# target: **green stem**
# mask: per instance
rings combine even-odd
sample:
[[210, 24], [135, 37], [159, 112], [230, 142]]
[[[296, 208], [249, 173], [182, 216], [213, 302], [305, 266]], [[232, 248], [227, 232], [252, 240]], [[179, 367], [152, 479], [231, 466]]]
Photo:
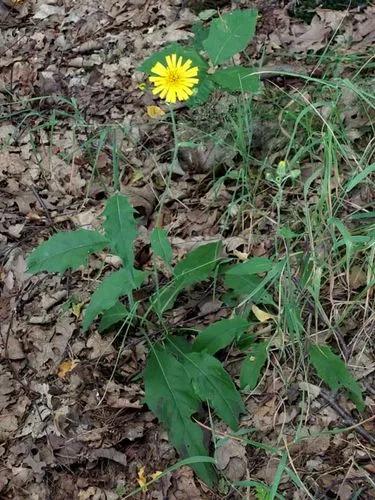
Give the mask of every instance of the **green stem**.
[[171, 118], [172, 128], [174, 143], [173, 154], [168, 173], [168, 176], [166, 180], [166, 184], [165, 189], [160, 199], [159, 206], [158, 215], [156, 223], [157, 228], [162, 226], [162, 212], [167, 196], [169, 190], [173, 172], [177, 162], [179, 143], [178, 144], [177, 128], [175, 116], [172, 106], [168, 106], [170, 113]]

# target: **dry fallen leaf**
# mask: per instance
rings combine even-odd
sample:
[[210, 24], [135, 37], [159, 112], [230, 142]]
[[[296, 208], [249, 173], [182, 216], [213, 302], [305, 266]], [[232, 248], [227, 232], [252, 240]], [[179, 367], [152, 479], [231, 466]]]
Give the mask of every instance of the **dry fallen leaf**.
[[59, 378], [64, 379], [68, 373], [70, 373], [78, 364], [78, 360], [67, 360], [60, 363], [60, 364], [58, 368], [58, 372], [57, 374]]
[[175, 486], [175, 491], [168, 491], [168, 496], [167, 494], [169, 500], [181, 500], [185, 499], [194, 500], [203, 500], [207, 496], [202, 496], [201, 492], [195, 483], [194, 478], [194, 474], [193, 470], [189, 467], [183, 467], [176, 471], [173, 475]]
[[226, 439], [217, 449], [216, 454], [217, 466], [223, 473], [228, 480], [233, 481], [242, 480], [246, 472], [247, 465], [246, 454], [246, 447], [239, 441], [231, 439]]
[[366, 274], [360, 266], [354, 265], [351, 269], [349, 275], [349, 284], [351, 288], [356, 290], [357, 289], [361, 287], [366, 285], [367, 281], [367, 277]]
[[271, 319], [275, 319], [275, 316], [270, 314], [267, 312], [262, 310], [254, 304], [252, 306], [252, 311], [253, 313], [260, 322], [266, 322]]

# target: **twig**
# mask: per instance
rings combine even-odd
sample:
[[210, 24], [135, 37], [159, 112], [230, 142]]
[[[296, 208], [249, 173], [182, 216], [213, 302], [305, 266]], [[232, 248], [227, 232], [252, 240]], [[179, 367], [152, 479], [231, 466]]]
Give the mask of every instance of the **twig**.
[[31, 189], [35, 197], [43, 209], [46, 216], [51, 226], [52, 225], [53, 227], [53, 221], [51, 217], [48, 209], [42, 198], [41, 198], [34, 185], [31, 185]]
[[4, 359], [15, 380], [19, 383], [27, 397], [32, 401], [38, 394], [31, 390], [30, 385], [25, 383], [19, 375], [12, 362], [9, 355], [9, 349], [8, 349], [10, 333], [12, 330], [13, 321], [19, 304], [21, 300], [22, 294], [28, 283], [28, 279], [26, 282], [18, 293], [15, 304], [10, 316], [9, 320], [9, 324], [5, 333], [6, 334], [1, 334], [1, 339], [3, 344], [4, 352]]
[[375, 446], [375, 437], [368, 433], [362, 426], [362, 425], [355, 421], [349, 413], [345, 410], [337, 403], [332, 395], [325, 391], [321, 389], [320, 394], [325, 401], [335, 410], [338, 415], [342, 417], [344, 423], [349, 424], [352, 428], [355, 431], [368, 442]]

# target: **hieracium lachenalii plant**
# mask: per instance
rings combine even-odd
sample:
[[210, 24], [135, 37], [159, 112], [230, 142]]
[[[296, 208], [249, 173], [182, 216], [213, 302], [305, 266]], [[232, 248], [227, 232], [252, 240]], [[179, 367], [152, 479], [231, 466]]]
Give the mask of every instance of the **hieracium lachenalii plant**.
[[231, 92], [257, 92], [260, 87], [259, 73], [253, 68], [232, 64], [232, 58], [247, 47], [255, 32], [257, 12], [254, 8], [244, 10], [236, 10], [212, 20], [209, 26], [205, 26], [201, 23], [196, 24], [193, 29], [195, 35], [191, 45], [183, 46], [177, 43], [173, 43], [154, 54], [143, 62], [139, 69], [148, 75], [148, 81], [154, 94], [170, 104], [179, 101], [184, 101], [190, 107], [204, 104], [213, 90], [219, 89]]
[[[238, 431], [240, 415], [245, 410], [240, 391], [247, 393], [256, 387], [268, 357], [269, 342], [258, 338], [251, 328], [259, 322], [276, 321], [275, 289], [286, 265], [286, 260], [281, 257], [277, 260], [264, 257], [253, 257], [240, 263], [223, 255], [221, 241], [198, 246], [176, 263], [166, 230], [157, 226], [149, 235], [153, 258], [152, 270], [138, 269], [135, 260], [134, 245], [138, 232], [136, 213], [125, 195], [116, 193], [107, 200], [103, 214], [105, 219], [101, 231], [81, 229], [57, 233], [34, 250], [28, 258], [28, 268], [31, 273], [75, 271], [87, 263], [89, 255], [105, 250], [120, 257], [122, 264], [120, 269], [109, 271], [98, 285], [85, 309], [82, 327], [84, 331], [95, 328], [104, 333], [116, 327], [125, 340], [132, 332], [143, 335], [148, 347], [148, 355], [143, 374], [146, 404], [166, 427], [171, 441], [182, 457], [187, 457], [200, 478], [211, 486], [218, 478], [213, 459], [209, 457], [204, 433], [211, 428], [212, 418], [197, 417], [199, 410], [207, 407], [234, 432]], [[231, 57], [245, 48], [254, 34], [257, 15], [256, 10], [238, 10], [214, 19], [208, 27], [199, 24], [194, 28], [195, 36], [192, 47], [174, 43], [148, 58], [139, 68], [146, 73], [152, 94], [172, 105], [178, 101], [186, 102], [190, 106], [202, 105], [215, 88], [235, 92], [256, 92], [260, 87], [257, 71], [247, 67], [230, 65]], [[168, 313], [188, 290], [200, 283], [213, 281], [216, 293], [232, 312], [229, 317], [195, 330], [169, 326]], [[344, 386], [359, 409], [363, 408], [361, 390], [340, 359], [326, 345], [309, 347], [309, 356], [318, 373], [334, 391]], [[217, 355], [233, 344], [241, 354], [239, 380], [236, 384]], [[145, 284], [154, 292], [140, 295], [135, 292]], [[294, 324], [301, 322], [301, 318], [293, 317]]]

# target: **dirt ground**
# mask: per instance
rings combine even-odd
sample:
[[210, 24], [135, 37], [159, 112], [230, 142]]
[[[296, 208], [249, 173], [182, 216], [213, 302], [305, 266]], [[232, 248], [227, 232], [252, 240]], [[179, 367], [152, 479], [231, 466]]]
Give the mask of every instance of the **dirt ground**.
[[[160, 169], [167, 169], [172, 141], [170, 127], [147, 116], [146, 107], [155, 101], [138, 86], [145, 76], [135, 70], [142, 60], [168, 42], [188, 40], [198, 13], [203, 9], [231, 6], [230, 2], [139, 0], [51, 0], [47, 2], [0, 0], [0, 318], [1, 322], [0, 407], [0, 497], [6, 499], [118, 499], [136, 490], [139, 471], [145, 465], [148, 474], [166, 468], [179, 460], [165, 432], [143, 402], [143, 391], [138, 376], [143, 369], [147, 348], [142, 337], [134, 335], [121, 350], [114, 332], [102, 335], [93, 328], [87, 336], [80, 329], [81, 311], [105, 266], [115, 269], [118, 264], [109, 254], [98, 254], [90, 264], [90, 269], [66, 275], [28, 275], [25, 259], [34, 246], [56, 231], [79, 227], [96, 228], [112, 182], [112, 156], [110, 144], [116, 143], [121, 154], [121, 191], [128, 194], [141, 217], [141, 228], [152, 228], [155, 223], [155, 210], [162, 188]], [[311, 384], [309, 415], [301, 413], [298, 387], [303, 381], [295, 380], [286, 391], [283, 381], [269, 368], [260, 389], [246, 400], [247, 412], [240, 427], [252, 429], [252, 440], [269, 446], [291, 437], [301, 418], [305, 418], [310, 435], [320, 434], [299, 444], [289, 443], [288, 451], [297, 473], [316, 493], [315, 498], [375, 498], [367, 479], [374, 476], [373, 447], [353, 430], [343, 434], [322, 434], [321, 429], [357, 425], [338, 411], [343, 407], [349, 416], [355, 406], [344, 398], [339, 400], [339, 409], [320, 397]], [[309, 51], [318, 52], [341, 22], [351, 35], [344, 48], [350, 54], [368, 51], [375, 39], [374, 7], [354, 10], [347, 19], [342, 11], [321, 11], [311, 26], [290, 15], [286, 2], [242, 1], [241, 6], [258, 6], [261, 14], [256, 37], [247, 51], [249, 56], [272, 69], [286, 64], [291, 71], [312, 70], [306, 57]], [[215, 160], [204, 150], [205, 157], [180, 157], [181, 172], [172, 179], [172, 195], [163, 212], [163, 226], [168, 228], [177, 259], [196, 242], [222, 238], [222, 212], [231, 196], [224, 189], [215, 201], [206, 181], [209, 167]], [[271, 484], [280, 460], [264, 450], [230, 438], [223, 447], [220, 467], [229, 482], [252, 477]], [[171, 499], [242, 498], [223, 481], [217, 492], [211, 491], [185, 466], [154, 483], [147, 492], [137, 494], [134, 498]], [[207, 324], [228, 314], [224, 305], [208, 303], [198, 292], [172, 312], [171, 325]], [[224, 234], [231, 251], [243, 251], [247, 228], [234, 223]], [[151, 246], [142, 233], [137, 243], [136, 264], [148, 267]], [[280, 486], [286, 498], [309, 498], [286, 479]], [[265, 76], [264, 83], [286, 89], [296, 81]], [[252, 255], [267, 255], [268, 244], [266, 240], [253, 243]], [[374, 391], [369, 373], [367, 403], [374, 408]], [[369, 434], [375, 430], [370, 410], [364, 427]], [[192, 112], [181, 106], [178, 116], [189, 121]], [[218, 431], [224, 435], [230, 431], [218, 423]], [[285, 64], [284, 53], [294, 54]], [[352, 464], [361, 464], [361, 474]], [[289, 367], [284, 366], [284, 375], [287, 379]]]

